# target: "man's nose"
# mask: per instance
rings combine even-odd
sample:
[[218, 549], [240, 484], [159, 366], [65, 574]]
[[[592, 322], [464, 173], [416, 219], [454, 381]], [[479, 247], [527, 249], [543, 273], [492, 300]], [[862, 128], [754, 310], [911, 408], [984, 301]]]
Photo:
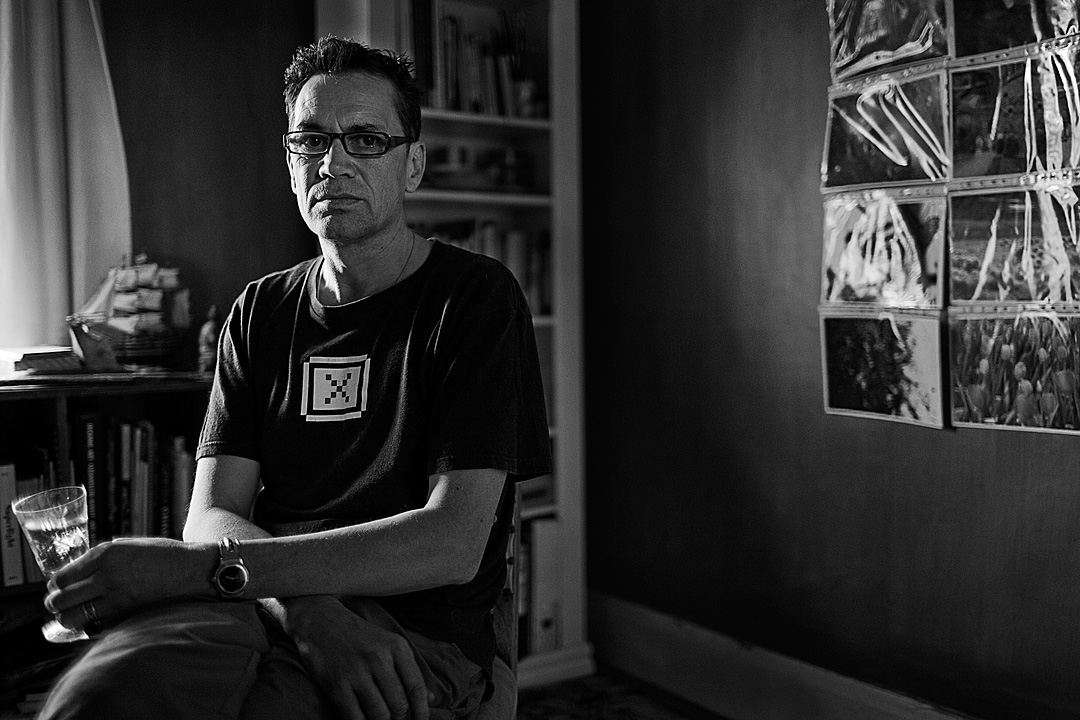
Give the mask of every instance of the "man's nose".
[[355, 164], [353, 156], [349, 155], [345, 150], [342, 138], [333, 138], [327, 151], [322, 157], [320, 165], [320, 172], [327, 177], [350, 176], [355, 175]]

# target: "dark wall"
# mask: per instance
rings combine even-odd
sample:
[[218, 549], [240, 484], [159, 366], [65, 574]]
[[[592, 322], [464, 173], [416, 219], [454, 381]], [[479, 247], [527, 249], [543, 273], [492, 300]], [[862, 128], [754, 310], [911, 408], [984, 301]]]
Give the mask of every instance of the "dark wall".
[[106, 49], [125, 144], [131, 192], [134, 250], [147, 252], [153, 260], [179, 267], [193, 294], [193, 309], [201, 316], [212, 302], [225, 311], [247, 281], [318, 253], [317, 244], [300, 217], [289, 184], [280, 136], [287, 129], [282, 96], [282, 73], [298, 46], [314, 39], [314, 0], [184, 0], [180, 2], [147, 2], [143, 0], [101, 0]]
[[828, 35], [825, 0], [761, 2], [594, 0], [582, 4], [585, 244], [588, 577], [589, 586], [830, 669], [989, 718], [1080, 717], [1080, 481], [1080, 440], [1066, 437], [976, 430], [932, 430], [895, 423], [828, 416], [823, 412], [818, 317], [823, 217], [818, 178], [827, 109]]

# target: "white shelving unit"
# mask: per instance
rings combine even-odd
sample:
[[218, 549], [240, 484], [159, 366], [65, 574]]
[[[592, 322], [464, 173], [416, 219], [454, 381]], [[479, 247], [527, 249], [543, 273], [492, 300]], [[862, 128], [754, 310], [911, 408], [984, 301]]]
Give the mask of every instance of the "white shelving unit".
[[[520, 148], [531, 163], [532, 181], [527, 189], [475, 189], [421, 188], [407, 199], [409, 222], [482, 218], [550, 237], [550, 308], [534, 309], [537, 335], [549, 393], [549, 408], [555, 452], [555, 496], [552, 504], [522, 509], [525, 522], [551, 517], [557, 521], [558, 643], [554, 649], [524, 654], [518, 665], [519, 686], [528, 687], [589, 674], [595, 670], [592, 649], [586, 638], [584, 543], [584, 458], [580, 139], [577, 0], [432, 0], [435, 15], [444, 7], [468, 14], [523, 10], [534, 20], [535, 46], [547, 52], [547, 117], [509, 117], [441, 109], [424, 109], [423, 137], [431, 158], [433, 149], [444, 144], [459, 144], [479, 150], [501, 144]], [[402, 17], [408, 17], [415, 0], [316, 0], [317, 35], [333, 34], [366, 42], [375, 47], [399, 48]]]

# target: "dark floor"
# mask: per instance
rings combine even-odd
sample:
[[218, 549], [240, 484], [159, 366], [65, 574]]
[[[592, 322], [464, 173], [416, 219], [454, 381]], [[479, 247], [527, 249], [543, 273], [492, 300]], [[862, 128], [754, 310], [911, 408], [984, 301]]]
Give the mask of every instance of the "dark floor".
[[703, 710], [671, 694], [608, 667], [601, 667], [596, 674], [588, 677], [520, 691], [517, 720], [726, 720], [722, 716]]

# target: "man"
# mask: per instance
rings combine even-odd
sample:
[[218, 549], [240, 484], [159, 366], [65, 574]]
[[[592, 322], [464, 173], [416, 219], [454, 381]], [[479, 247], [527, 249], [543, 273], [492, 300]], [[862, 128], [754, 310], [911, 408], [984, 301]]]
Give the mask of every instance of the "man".
[[489, 259], [415, 236], [404, 224], [403, 199], [419, 186], [425, 166], [417, 88], [405, 59], [347, 41], [327, 37], [299, 51], [286, 73], [286, 160], [300, 212], [321, 243], [322, 256], [251, 283], [237, 300], [222, 330], [216, 377], [199, 445], [195, 485], [183, 542], [134, 538], [99, 545], [53, 578], [45, 603], [72, 626], [99, 620], [107, 630], [56, 685], [41, 717], [148, 717], [236, 717], [469, 718], [487, 695], [495, 645], [490, 611], [502, 588], [511, 482], [550, 471], [550, 448], [531, 317], [517, 283], [506, 269]]

